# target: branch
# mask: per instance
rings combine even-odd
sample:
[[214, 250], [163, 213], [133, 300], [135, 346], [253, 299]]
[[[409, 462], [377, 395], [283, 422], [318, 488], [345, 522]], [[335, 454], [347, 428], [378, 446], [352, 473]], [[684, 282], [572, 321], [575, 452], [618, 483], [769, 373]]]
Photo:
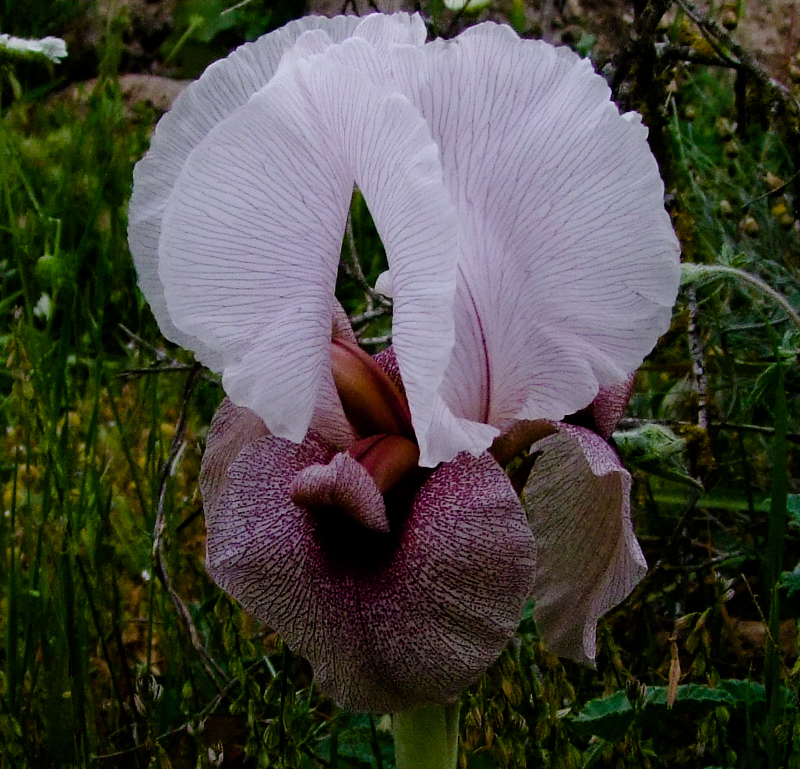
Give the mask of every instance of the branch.
[[188, 609], [172, 585], [165, 559], [164, 533], [166, 525], [165, 503], [168, 481], [175, 471], [186, 445], [187, 413], [189, 401], [202, 373], [202, 365], [195, 364], [188, 377], [185, 385], [180, 413], [172, 440], [168, 457], [163, 467], [160, 481], [157, 512], [153, 538], [153, 558], [156, 572], [171, 598], [172, 602], [189, 631], [192, 643], [199, 656], [204, 669], [221, 695], [227, 686], [225, 674], [205, 648], [194, 624]]

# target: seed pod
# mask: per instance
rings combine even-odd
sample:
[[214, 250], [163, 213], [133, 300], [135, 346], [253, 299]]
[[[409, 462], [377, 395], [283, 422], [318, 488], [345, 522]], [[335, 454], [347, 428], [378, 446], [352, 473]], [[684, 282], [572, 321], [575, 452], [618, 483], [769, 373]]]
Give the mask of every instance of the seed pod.
[[733, 10], [729, 9], [724, 12], [721, 17], [721, 23], [724, 28], [730, 31], [734, 30], [737, 28], [739, 21], [737, 13]]
[[733, 158], [737, 157], [740, 152], [740, 147], [739, 142], [735, 139], [731, 139], [726, 143], [725, 148], [725, 153], [728, 157]]
[[739, 228], [741, 232], [751, 237], [755, 237], [759, 231], [759, 226], [756, 220], [752, 215], [748, 214], [739, 221]]
[[778, 176], [770, 171], [765, 175], [764, 179], [767, 186], [771, 193], [784, 186], [785, 183], [783, 179]]

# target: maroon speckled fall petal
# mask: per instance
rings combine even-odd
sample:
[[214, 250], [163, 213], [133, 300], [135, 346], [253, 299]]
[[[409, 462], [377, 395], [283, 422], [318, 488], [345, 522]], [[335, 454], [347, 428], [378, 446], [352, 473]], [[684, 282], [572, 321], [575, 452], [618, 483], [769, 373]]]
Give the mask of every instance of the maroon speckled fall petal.
[[389, 527], [384, 500], [374, 480], [367, 470], [347, 452], [337, 453], [328, 464], [315, 464], [305, 468], [296, 475], [291, 487], [291, 496], [294, 502], [302, 507], [315, 508], [335, 506], [344, 510], [352, 517], [368, 529], [388, 533]]
[[382, 369], [404, 395], [405, 391], [403, 384], [396, 356], [394, 352], [393, 347], [389, 346], [373, 356], [375, 360]]
[[625, 412], [633, 390], [635, 374], [631, 374], [625, 381], [610, 387], [601, 387], [598, 394], [592, 403], [591, 408], [595, 423], [596, 432], [605, 439], [610, 438], [620, 420]]
[[596, 650], [596, 624], [599, 618], [626, 597], [647, 571], [646, 564], [632, 527], [629, 501], [631, 478], [610, 446], [597, 434], [579, 426], [560, 424], [557, 433], [534, 443], [530, 452], [539, 454], [522, 493], [536, 543], [536, 565], [533, 596], [536, 601], [535, 616], [547, 645], [556, 653], [579, 661], [593, 663]]
[[207, 437], [207, 446], [203, 456], [199, 481], [201, 492], [206, 509], [211, 507], [228, 486], [227, 472], [229, 467], [245, 446], [267, 435], [268, 431], [262, 420], [249, 409], [237, 406], [226, 396], [216, 411]]
[[487, 454], [477, 458], [464, 455], [434, 471], [409, 502], [400, 489], [386, 496], [393, 534], [370, 532], [337, 511], [310, 512], [292, 503], [289, 492], [293, 479], [305, 466], [328, 463], [336, 452], [311, 433], [300, 446], [268, 435], [244, 448], [229, 470], [230, 486], [207, 511], [208, 569], [216, 581], [263, 621], [278, 631], [295, 651], [305, 656], [314, 667], [317, 683], [342, 706], [351, 710], [394, 712], [425, 703], [453, 701], [495, 659], [513, 633], [531, 587], [533, 542], [526, 517], [504, 473]]

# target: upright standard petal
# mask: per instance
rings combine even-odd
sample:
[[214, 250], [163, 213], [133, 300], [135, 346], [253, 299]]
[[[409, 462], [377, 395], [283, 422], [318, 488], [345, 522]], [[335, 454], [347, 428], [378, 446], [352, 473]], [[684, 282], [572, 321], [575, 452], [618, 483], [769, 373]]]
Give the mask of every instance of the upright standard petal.
[[129, 241], [141, 288], [165, 336], [175, 342], [195, 351], [208, 366], [217, 370], [221, 368], [221, 356], [207, 348], [202, 340], [179, 331], [172, 321], [164, 299], [164, 291], [158, 272], [158, 246], [164, 213], [179, 174], [190, 153], [214, 127], [247, 102], [249, 98], [271, 80], [283, 56], [302, 34], [314, 30], [321, 30], [334, 42], [340, 42], [350, 35], [360, 23], [358, 17], [307, 17], [294, 21], [254, 42], [243, 45], [228, 57], [211, 65], [199, 80], [189, 85], [181, 94], [170, 111], [159, 122], [147, 154], [134, 168], [134, 185], [129, 212]]
[[322, 385], [330, 385], [331, 307], [342, 238], [353, 185], [361, 187], [383, 241], [395, 279], [395, 342], [415, 426], [430, 422], [430, 392], [435, 392], [443, 375], [454, 333], [451, 308], [457, 258], [455, 213], [441, 179], [438, 150], [422, 117], [401, 94], [377, 85], [361, 73], [324, 54], [283, 67], [277, 76], [242, 108], [211, 131], [186, 160], [169, 200], [159, 243], [159, 273], [172, 322], [185, 333], [201, 340], [221, 359], [225, 389], [234, 401], [257, 412], [273, 434], [299, 442], [305, 435]]
[[329, 463], [335, 452], [311, 433], [300, 446], [269, 435], [245, 447], [228, 470], [228, 489], [207, 508], [208, 546], [207, 566], [214, 579], [255, 615], [279, 632], [293, 649], [310, 660], [318, 685], [346, 709], [396, 713], [422, 704], [451, 702], [497, 657], [514, 632], [531, 585], [533, 542], [525, 515], [504, 473], [488, 455], [476, 458], [465, 455], [433, 472], [412, 495], [407, 488], [387, 496], [387, 513], [393, 529], [389, 535], [364, 528], [335, 508], [308, 510], [291, 501], [292, 483], [307, 467]]
[[626, 597], [646, 572], [647, 566], [632, 528], [629, 501], [631, 478], [612, 448], [598, 435], [584, 428], [557, 424], [558, 432], [533, 444], [530, 452], [536, 459], [523, 492], [523, 498], [536, 544], [536, 562], [533, 592], [536, 618], [546, 643], [556, 653], [581, 662], [594, 662], [596, 650], [596, 625], [599, 618]]
[[573, 53], [538, 42], [521, 40], [508, 28], [485, 23], [468, 30], [453, 41], [436, 41], [421, 49], [397, 48], [390, 54], [397, 83], [424, 115], [441, 149], [445, 180], [459, 213], [461, 256], [455, 309], [457, 334], [453, 356], [440, 393], [454, 415], [506, 429], [513, 419], [559, 419], [590, 404], [600, 386], [618, 383], [634, 370], [667, 328], [678, 285], [678, 245], [663, 207], [663, 186], [642, 125], [630, 116], [621, 116], [610, 100], [607, 84]]
[[427, 33], [421, 17], [402, 13], [391, 15], [376, 14], [361, 18], [354, 16], [338, 16], [333, 18], [310, 16], [290, 22], [283, 27], [239, 48], [226, 58], [211, 65], [198, 80], [187, 87], [178, 98], [169, 113], [159, 122], [148, 153], [136, 166], [129, 218], [129, 240], [141, 287], [165, 336], [182, 345], [197, 351], [210, 367], [215, 367], [216, 356], [204, 347], [203, 340], [188, 337], [175, 327], [164, 302], [163, 291], [157, 268], [158, 244], [164, 212], [178, 176], [190, 153], [215, 126], [244, 104], [272, 79], [282, 59], [300, 37], [310, 32], [320, 32], [331, 44], [337, 44], [355, 34], [377, 45], [402, 44], [423, 45]]

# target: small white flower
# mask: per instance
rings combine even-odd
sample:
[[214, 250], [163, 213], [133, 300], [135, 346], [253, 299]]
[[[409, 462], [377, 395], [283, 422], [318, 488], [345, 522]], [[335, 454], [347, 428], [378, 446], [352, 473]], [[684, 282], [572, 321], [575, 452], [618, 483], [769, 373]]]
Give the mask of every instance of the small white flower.
[[37, 302], [33, 310], [34, 316], [42, 320], [46, 321], [50, 319], [52, 313], [53, 305], [52, 301], [48, 294], [43, 293]]
[[0, 34], [0, 48], [23, 55], [30, 54], [42, 56], [54, 63], [58, 63], [68, 55], [65, 40], [51, 36], [40, 39], [28, 39], [15, 37], [7, 34]]

